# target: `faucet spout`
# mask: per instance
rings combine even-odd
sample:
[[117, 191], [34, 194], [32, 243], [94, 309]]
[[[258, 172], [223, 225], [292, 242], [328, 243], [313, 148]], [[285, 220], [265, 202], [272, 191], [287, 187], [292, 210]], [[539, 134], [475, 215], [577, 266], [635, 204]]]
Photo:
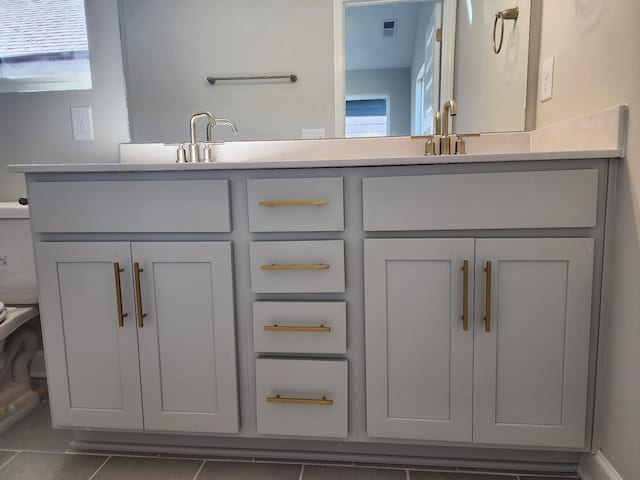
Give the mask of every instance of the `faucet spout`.
[[449, 116], [457, 116], [457, 103], [453, 99], [446, 102], [443, 107], [441, 115], [442, 129], [442, 136], [440, 140], [440, 154], [450, 154], [450, 150], [449, 125]]
[[219, 125], [225, 125], [229, 126], [234, 134], [239, 133], [236, 124], [231, 120], [222, 118], [214, 119], [214, 122], [210, 122], [207, 126], [207, 142], [213, 142], [213, 128]]

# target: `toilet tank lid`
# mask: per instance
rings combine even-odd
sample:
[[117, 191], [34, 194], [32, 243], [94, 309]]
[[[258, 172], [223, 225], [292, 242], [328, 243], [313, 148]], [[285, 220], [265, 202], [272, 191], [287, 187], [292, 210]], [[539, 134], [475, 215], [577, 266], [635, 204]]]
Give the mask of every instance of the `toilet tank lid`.
[[29, 207], [21, 205], [16, 202], [0, 202], [0, 219], [24, 219], [29, 218]]

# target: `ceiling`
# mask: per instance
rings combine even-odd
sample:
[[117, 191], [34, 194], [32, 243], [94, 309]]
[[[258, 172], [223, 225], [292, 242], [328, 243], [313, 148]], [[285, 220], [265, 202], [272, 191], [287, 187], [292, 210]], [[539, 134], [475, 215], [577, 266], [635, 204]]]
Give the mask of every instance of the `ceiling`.
[[[345, 60], [346, 70], [382, 69], [391, 68], [409, 68], [412, 63], [419, 7], [420, 3], [416, 1], [398, 3], [375, 5], [347, 5], [345, 15], [345, 41], [346, 45]], [[392, 37], [383, 37], [383, 24], [384, 20], [396, 20], [396, 35]]]

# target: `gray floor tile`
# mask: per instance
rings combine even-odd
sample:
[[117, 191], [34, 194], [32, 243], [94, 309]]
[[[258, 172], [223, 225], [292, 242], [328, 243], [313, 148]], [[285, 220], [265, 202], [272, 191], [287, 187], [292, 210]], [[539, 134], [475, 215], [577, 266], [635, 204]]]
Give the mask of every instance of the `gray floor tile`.
[[303, 480], [406, 480], [406, 474], [404, 470], [383, 469], [379, 469], [352, 467], [335, 467], [315, 465], [305, 465], [304, 469]]
[[48, 404], [42, 404], [26, 417], [0, 436], [0, 449], [29, 450], [53, 452], [64, 452], [67, 448], [74, 435], [72, 431], [62, 430], [52, 430]]
[[4, 465], [6, 462], [16, 455], [17, 452], [7, 451], [0, 451], [0, 466]]
[[261, 463], [225, 462], [207, 462], [196, 480], [298, 480], [302, 466], [291, 464]]
[[106, 457], [78, 455], [69, 455], [54, 453], [33, 453], [23, 452], [0, 469], [0, 480], [87, 480], [102, 464]]
[[159, 480], [163, 479], [172, 480], [192, 480], [200, 467], [202, 462], [193, 460], [185, 460], [150, 458], [112, 457], [92, 480]]
[[517, 480], [516, 475], [504, 474], [475, 473], [469, 472], [439, 472], [417, 471], [410, 471], [410, 480]]

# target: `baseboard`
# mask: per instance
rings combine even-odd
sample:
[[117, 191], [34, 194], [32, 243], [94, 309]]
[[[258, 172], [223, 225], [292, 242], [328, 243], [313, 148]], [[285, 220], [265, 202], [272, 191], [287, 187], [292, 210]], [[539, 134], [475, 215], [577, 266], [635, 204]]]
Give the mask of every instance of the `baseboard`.
[[622, 476], [618, 473], [608, 460], [600, 449], [595, 455], [589, 454], [584, 454], [580, 462], [578, 469], [578, 473], [582, 480], [624, 480]]

